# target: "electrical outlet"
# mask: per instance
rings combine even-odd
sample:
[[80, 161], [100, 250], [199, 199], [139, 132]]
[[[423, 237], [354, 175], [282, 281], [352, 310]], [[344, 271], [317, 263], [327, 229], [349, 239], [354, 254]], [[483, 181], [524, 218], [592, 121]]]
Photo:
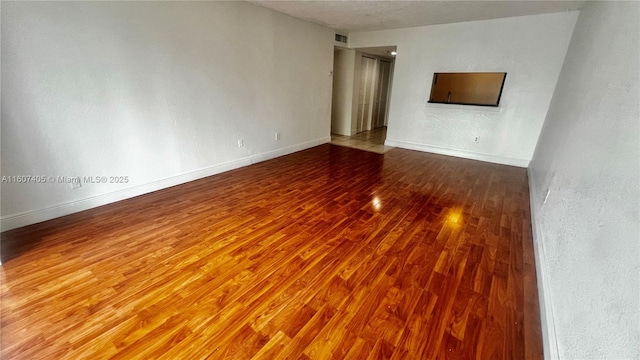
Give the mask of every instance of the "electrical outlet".
[[280, 134], [281, 133], [277, 132], [275, 134], [275, 140], [278, 141], [280, 140]]
[[478, 143], [479, 141], [479, 136], [475, 136], [473, 140], [474, 143]]
[[237, 142], [237, 146], [240, 148], [244, 146], [244, 144], [243, 139], [238, 139]]

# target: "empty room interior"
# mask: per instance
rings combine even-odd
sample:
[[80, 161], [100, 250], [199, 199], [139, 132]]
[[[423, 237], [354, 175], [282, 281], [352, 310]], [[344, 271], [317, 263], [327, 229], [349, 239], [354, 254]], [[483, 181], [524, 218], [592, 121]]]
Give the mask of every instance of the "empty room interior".
[[1, 15], [0, 359], [640, 359], [640, 2], [614, 1], [251, 1], [53, 1], [1, 1]]

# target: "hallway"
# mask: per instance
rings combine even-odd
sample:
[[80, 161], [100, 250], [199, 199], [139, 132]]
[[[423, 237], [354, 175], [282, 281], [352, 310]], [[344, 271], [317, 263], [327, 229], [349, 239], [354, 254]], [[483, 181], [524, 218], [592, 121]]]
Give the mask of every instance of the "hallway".
[[373, 152], [383, 154], [392, 149], [394, 147], [383, 145], [386, 138], [387, 126], [365, 131], [352, 136], [348, 136], [333, 134], [331, 134], [331, 144], [335, 145], [348, 147]]

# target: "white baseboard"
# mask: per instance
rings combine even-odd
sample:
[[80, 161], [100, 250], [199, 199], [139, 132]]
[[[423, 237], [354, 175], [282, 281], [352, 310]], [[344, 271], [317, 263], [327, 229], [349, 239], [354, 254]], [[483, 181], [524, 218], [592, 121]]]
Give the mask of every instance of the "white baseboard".
[[35, 210], [4, 216], [0, 220], [0, 230], [5, 231], [45, 221], [119, 201], [196, 180], [260, 162], [330, 142], [330, 136], [259, 154], [256, 154], [209, 167], [159, 180], [117, 191], [57, 205], [47, 208]]
[[560, 359], [555, 328], [550, 285], [550, 279], [547, 273], [546, 260], [544, 248], [544, 235], [539, 222], [540, 216], [537, 212], [539, 199], [539, 195], [536, 191], [537, 187], [535, 185], [529, 168], [528, 174], [530, 197], [530, 202], [531, 220], [534, 249], [537, 282], [541, 321], [541, 325], [544, 354], [544, 358], [550, 360]]
[[457, 157], [482, 161], [520, 167], [527, 168], [529, 164], [529, 160], [523, 159], [510, 158], [486, 154], [453, 149], [434, 146], [408, 142], [387, 139], [384, 145], [407, 149]]
[[250, 156], [251, 163], [256, 163], [272, 159], [316, 146], [327, 143], [331, 142], [331, 137], [330, 136], [321, 138], [307, 142], [293, 145], [287, 147], [265, 152], [259, 154], [255, 154]]

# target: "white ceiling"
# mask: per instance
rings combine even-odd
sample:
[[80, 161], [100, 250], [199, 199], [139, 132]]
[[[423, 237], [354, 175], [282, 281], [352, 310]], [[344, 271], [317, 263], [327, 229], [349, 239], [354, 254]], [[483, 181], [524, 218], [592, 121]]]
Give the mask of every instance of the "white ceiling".
[[488, 19], [539, 14], [575, 10], [579, 9], [584, 1], [477, 1], [407, 1], [403, 0], [369, 1], [357, 0], [329, 1], [300, 0], [294, 1], [248, 0], [252, 3], [338, 30], [343, 33], [401, 28]]
[[385, 46], [383, 47], [371, 47], [359, 48], [358, 50], [362, 52], [381, 57], [392, 60], [395, 56], [391, 55], [391, 52], [397, 50], [397, 46]]

